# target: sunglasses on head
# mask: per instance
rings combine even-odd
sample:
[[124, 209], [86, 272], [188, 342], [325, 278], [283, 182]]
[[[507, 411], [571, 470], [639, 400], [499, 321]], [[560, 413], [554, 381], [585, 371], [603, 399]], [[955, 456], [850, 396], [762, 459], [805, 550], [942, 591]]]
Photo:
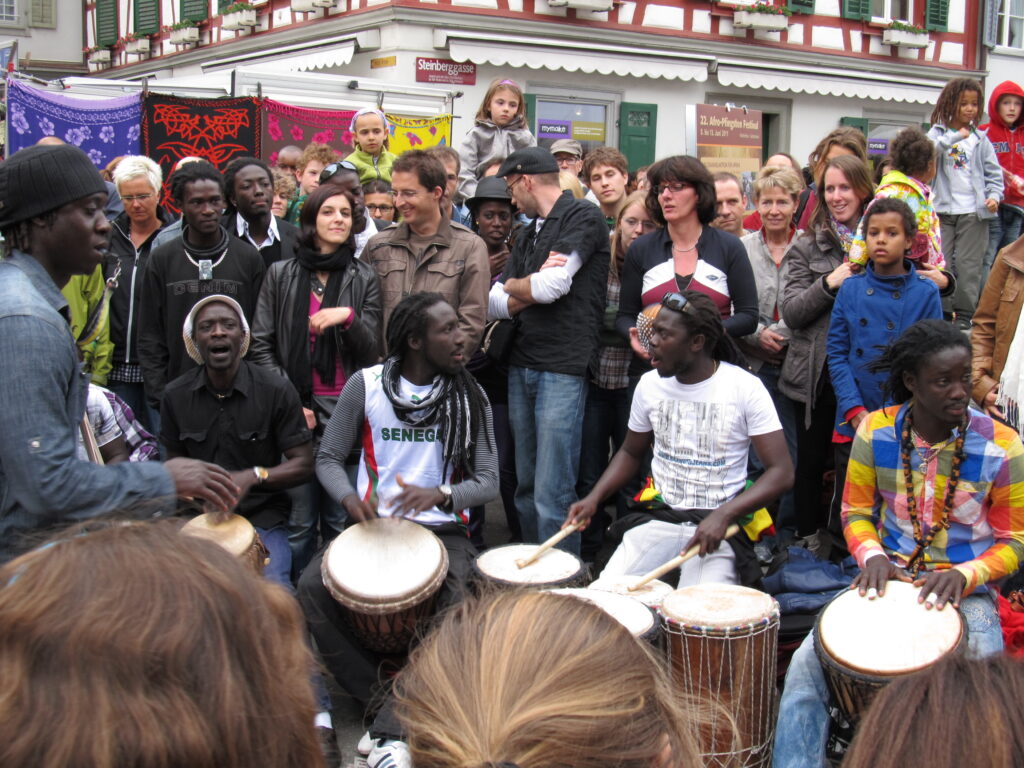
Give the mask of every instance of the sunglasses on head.
[[348, 161], [339, 161], [327, 165], [321, 172], [319, 176], [319, 182], [324, 183], [341, 170], [346, 170], [358, 173], [358, 168], [352, 163]]
[[671, 292], [664, 295], [660, 303], [662, 306], [681, 313], [686, 313], [690, 304], [684, 295], [678, 292]]

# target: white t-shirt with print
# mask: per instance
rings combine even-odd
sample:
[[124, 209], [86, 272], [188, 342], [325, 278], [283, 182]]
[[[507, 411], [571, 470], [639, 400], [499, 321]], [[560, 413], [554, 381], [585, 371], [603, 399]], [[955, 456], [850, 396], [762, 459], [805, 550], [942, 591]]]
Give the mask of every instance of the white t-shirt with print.
[[976, 161], [976, 154], [980, 138], [977, 133], [972, 132], [967, 138], [963, 138], [947, 150], [946, 167], [948, 173], [951, 202], [951, 210], [947, 212], [955, 215], [975, 213], [977, 206], [976, 195], [970, 166]]
[[697, 384], [683, 385], [674, 377], [662, 378], [655, 370], [645, 374], [639, 381], [633, 398], [629, 422], [629, 430], [654, 433], [652, 476], [666, 503], [674, 509], [715, 509], [742, 491], [747, 477], [747, 461], [751, 437], [782, 430], [781, 424], [769, 394], [758, 378], [736, 366], [722, 362], [713, 376]]

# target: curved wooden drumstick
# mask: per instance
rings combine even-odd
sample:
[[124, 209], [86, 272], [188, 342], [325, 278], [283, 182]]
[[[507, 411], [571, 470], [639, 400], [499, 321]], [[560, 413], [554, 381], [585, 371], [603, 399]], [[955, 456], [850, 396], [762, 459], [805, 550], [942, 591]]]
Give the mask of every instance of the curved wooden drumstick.
[[[629, 592], [637, 591], [651, 581], [659, 578], [670, 571], [678, 567], [699, 553], [699, 545], [695, 545], [684, 553], [677, 556], [647, 573], [637, 582], [627, 587]], [[734, 524], [728, 527], [723, 538], [724, 541], [739, 532], [739, 526]]]
[[561, 530], [540, 545], [529, 558], [515, 560], [517, 568], [521, 569], [537, 561], [541, 555], [556, 545], [564, 539], [581, 528], [583, 524], [576, 522]]

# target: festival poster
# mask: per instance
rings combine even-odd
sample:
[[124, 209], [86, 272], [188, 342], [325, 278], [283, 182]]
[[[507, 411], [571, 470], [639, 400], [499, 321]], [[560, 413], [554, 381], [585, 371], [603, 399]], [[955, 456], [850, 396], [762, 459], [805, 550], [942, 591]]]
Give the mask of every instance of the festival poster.
[[248, 98], [195, 99], [153, 94], [148, 94], [144, 99], [142, 128], [144, 152], [161, 166], [165, 180], [162, 203], [173, 210], [170, 199], [168, 179], [175, 164], [184, 157], [197, 156], [206, 159], [221, 170], [236, 156], [258, 156], [261, 130], [258, 99]]
[[696, 155], [711, 172], [729, 172], [739, 176], [745, 173], [756, 173], [761, 167], [762, 137], [762, 115], [760, 111], [739, 107], [698, 104], [696, 108]]

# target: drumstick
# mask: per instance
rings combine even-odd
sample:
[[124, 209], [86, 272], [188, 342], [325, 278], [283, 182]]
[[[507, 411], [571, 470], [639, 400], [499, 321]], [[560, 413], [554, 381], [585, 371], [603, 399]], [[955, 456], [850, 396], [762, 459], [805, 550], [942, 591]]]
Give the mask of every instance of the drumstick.
[[521, 569], [536, 562], [540, 556], [567, 537], [581, 528], [581, 524], [577, 522], [567, 527], [562, 529], [539, 546], [530, 557], [523, 559], [518, 559], [515, 561], [518, 568]]
[[[637, 591], [651, 581], [659, 578], [670, 571], [678, 567], [699, 553], [699, 546], [695, 545], [683, 554], [679, 555], [645, 574], [640, 580], [628, 587], [628, 592], [633, 592]], [[737, 525], [733, 524], [728, 527], [723, 538], [723, 541], [738, 533], [739, 529]]]

